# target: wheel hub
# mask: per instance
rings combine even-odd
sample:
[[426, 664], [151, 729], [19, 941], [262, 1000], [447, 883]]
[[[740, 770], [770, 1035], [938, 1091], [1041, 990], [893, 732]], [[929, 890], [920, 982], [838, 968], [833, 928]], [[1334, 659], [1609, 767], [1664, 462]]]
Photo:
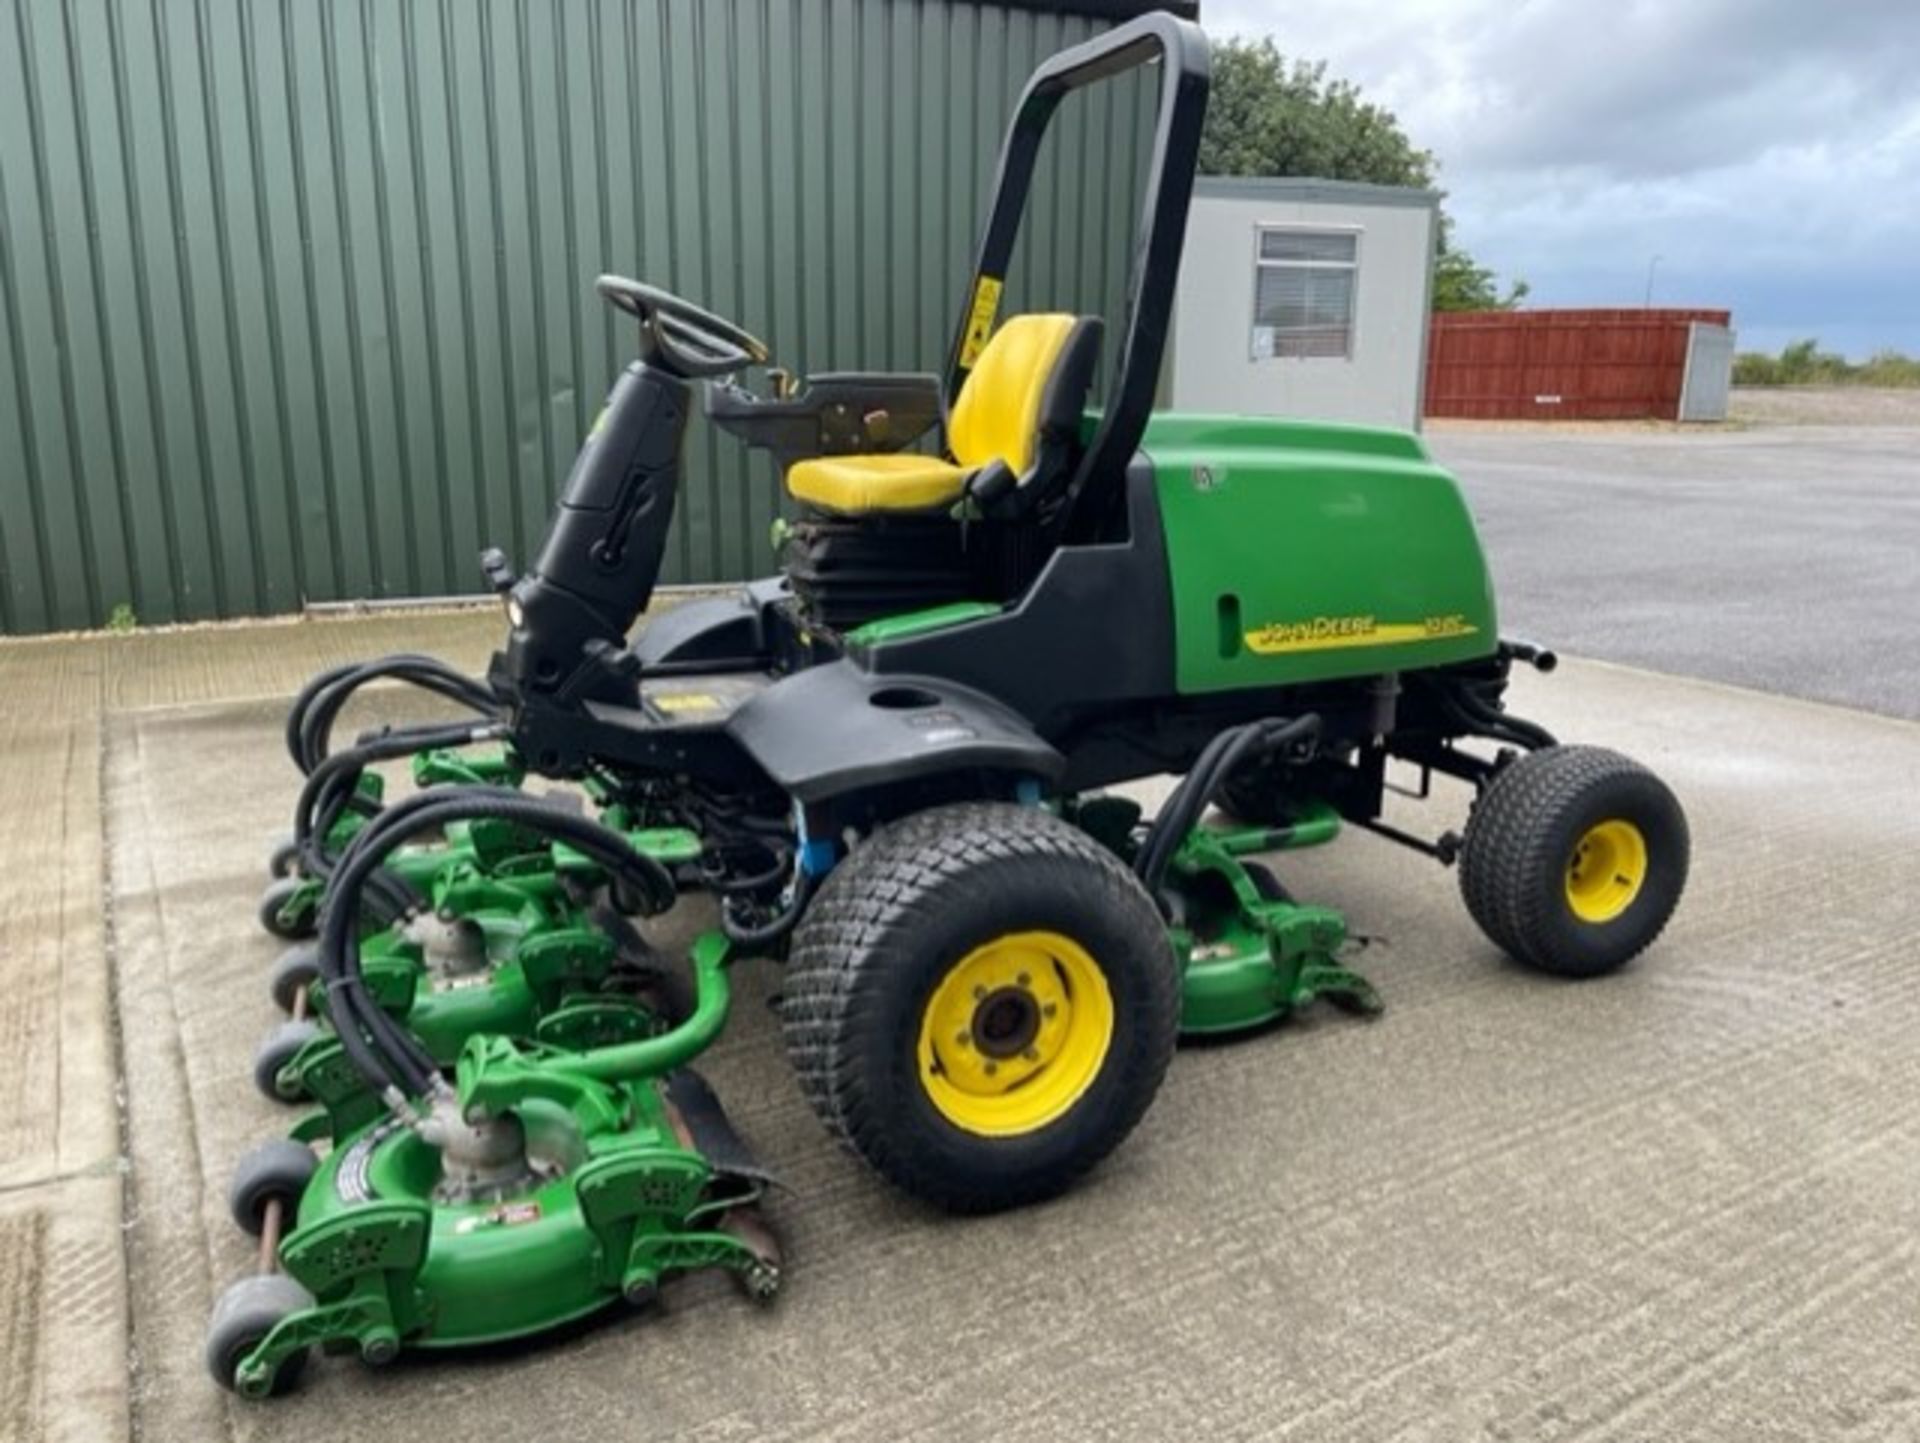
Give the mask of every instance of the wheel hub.
[[1015, 1057], [1027, 1051], [1038, 1036], [1042, 1019], [1042, 1009], [1033, 992], [1024, 987], [1001, 987], [976, 1005], [970, 1029], [974, 1047], [986, 1056], [998, 1059]]
[[1639, 894], [1649, 871], [1649, 854], [1644, 835], [1633, 823], [1615, 818], [1597, 823], [1579, 837], [1567, 866], [1565, 889], [1569, 907], [1581, 921], [1596, 924], [1612, 921], [1627, 910]]
[[923, 1012], [918, 1052], [920, 1078], [929, 1098], [944, 1119], [966, 1131], [988, 1136], [1013, 1136], [1037, 1130], [1069, 1110], [1097, 1077], [1112, 1041], [1115, 1009], [1104, 974], [1087, 950], [1061, 933], [1036, 931], [1002, 935], [966, 954], [941, 977]]

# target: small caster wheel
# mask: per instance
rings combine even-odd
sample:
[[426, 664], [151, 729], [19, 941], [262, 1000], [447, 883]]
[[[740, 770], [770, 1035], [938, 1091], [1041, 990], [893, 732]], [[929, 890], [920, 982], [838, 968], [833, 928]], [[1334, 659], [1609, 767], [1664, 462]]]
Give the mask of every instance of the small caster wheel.
[[249, 1397], [267, 1397], [289, 1391], [305, 1368], [309, 1353], [304, 1348], [285, 1357], [267, 1378], [244, 1378], [239, 1371], [247, 1356], [285, 1319], [315, 1306], [315, 1299], [304, 1287], [283, 1273], [270, 1273], [243, 1278], [228, 1288], [217, 1301], [210, 1320], [205, 1345], [205, 1360], [214, 1380], [223, 1387]]
[[291, 1013], [300, 994], [320, 978], [317, 945], [302, 942], [282, 952], [273, 964], [269, 984], [270, 995], [282, 1011]]
[[269, 879], [278, 880], [297, 876], [300, 853], [298, 845], [293, 836], [287, 835], [278, 840], [270, 850], [268, 862]]
[[319, 1025], [307, 1020], [289, 1021], [281, 1024], [269, 1032], [256, 1051], [253, 1064], [253, 1080], [261, 1094], [271, 1100], [282, 1102], [300, 1102], [307, 1096], [304, 1086], [297, 1077], [286, 1076], [286, 1070], [305, 1046], [320, 1035]]
[[1519, 962], [1546, 974], [1569, 978], [1595, 977], [1621, 968], [1658, 938], [1678, 904], [1688, 876], [1690, 844], [1686, 816], [1669, 788], [1645, 768], [1609, 749], [1561, 744], [1520, 756], [1496, 773], [1471, 811], [1459, 860], [1460, 885], [1468, 910], [1487, 937]]
[[288, 941], [304, 940], [313, 937], [317, 931], [318, 889], [307, 880], [295, 877], [285, 877], [270, 884], [262, 895], [258, 912], [259, 924], [270, 934]]
[[246, 1153], [237, 1164], [227, 1192], [230, 1212], [236, 1225], [251, 1236], [259, 1236], [264, 1229], [267, 1206], [274, 1201], [282, 1203], [282, 1227], [289, 1230], [295, 1223], [300, 1199], [318, 1167], [318, 1159], [311, 1148], [290, 1138], [269, 1140]]

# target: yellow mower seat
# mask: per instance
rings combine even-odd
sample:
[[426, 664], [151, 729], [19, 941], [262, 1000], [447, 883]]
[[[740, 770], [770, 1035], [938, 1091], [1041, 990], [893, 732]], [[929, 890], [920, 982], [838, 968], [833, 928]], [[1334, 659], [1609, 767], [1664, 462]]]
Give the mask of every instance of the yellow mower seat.
[[796, 463], [787, 470], [786, 486], [793, 499], [842, 516], [946, 509], [961, 499], [973, 474], [993, 462], [1004, 463], [1022, 486], [1032, 479], [1040, 457], [1043, 428], [1076, 427], [1102, 330], [1098, 321], [1065, 314], [1036, 314], [1011, 317], [994, 333], [964, 381], [950, 417], [947, 437], [953, 460], [910, 453], [895, 453], [822, 457]]
[[891, 511], [915, 511], [950, 505], [960, 498], [970, 471], [940, 458], [909, 452], [815, 458], [794, 464], [788, 471], [787, 488], [794, 499], [841, 515]]

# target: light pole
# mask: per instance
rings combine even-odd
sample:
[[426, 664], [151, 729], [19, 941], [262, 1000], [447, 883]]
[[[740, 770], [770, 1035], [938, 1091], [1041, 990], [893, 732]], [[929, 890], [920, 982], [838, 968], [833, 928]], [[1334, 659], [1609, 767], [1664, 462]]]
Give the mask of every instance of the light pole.
[[1662, 257], [1659, 253], [1654, 253], [1650, 258], [1647, 272], [1643, 308], [1650, 308], [1654, 285], [1655, 271]]

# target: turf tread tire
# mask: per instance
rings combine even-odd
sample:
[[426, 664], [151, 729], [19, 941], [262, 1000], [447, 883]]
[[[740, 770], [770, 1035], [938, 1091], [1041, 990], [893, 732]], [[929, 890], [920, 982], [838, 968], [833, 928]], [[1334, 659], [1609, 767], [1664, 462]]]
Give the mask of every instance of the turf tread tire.
[[[781, 1006], [783, 1038], [803, 1095], [830, 1132], [895, 1186], [951, 1212], [980, 1213], [1036, 1202], [1064, 1191], [1121, 1143], [1143, 1116], [1163, 1078], [1177, 1041], [1180, 995], [1177, 965], [1157, 911], [1141, 884], [1116, 856], [1087, 834], [1040, 809], [997, 803], [967, 803], [930, 808], [884, 828], [853, 852], [829, 877], [795, 931]], [[1116, 1038], [1094, 1087], [1107, 1110], [1095, 1134], [1013, 1178], [955, 1167], [934, 1142], [886, 1116], [890, 1099], [877, 1097], [872, 1078], [855, 1057], [860, 1048], [885, 1046], [883, 1012], [900, 1005], [901, 976], [915, 954], [912, 942], [937, 934], [955, 909], [980, 904], [976, 888], [992, 888], [990, 872], [1036, 868], [1089, 889], [1089, 902], [1152, 951], [1140, 953], [1130, 1024], [1116, 1020]], [[1093, 1090], [1066, 1115], [1041, 1131], [1082, 1124]], [[1105, 956], [1100, 957], [1111, 986], [1120, 985]], [[1121, 1033], [1132, 1027], [1133, 1044], [1123, 1051]]]
[[[1498, 772], [1472, 809], [1460, 854], [1459, 879], [1465, 907], [1487, 937], [1516, 960], [1539, 971], [1565, 977], [1592, 977], [1619, 969], [1653, 943], [1665, 928], [1684, 888], [1689, 865], [1690, 838], [1685, 816], [1673, 794], [1651, 771], [1617, 752], [1593, 746], [1558, 745], [1523, 755]], [[1639, 897], [1618, 920], [1605, 924], [1583, 924], [1570, 920], [1564, 898], [1564, 871], [1574, 838], [1603, 813], [1626, 812], [1649, 838], [1650, 870]], [[1591, 947], [1580, 945], [1573, 930], [1585, 925], [1602, 927]]]

